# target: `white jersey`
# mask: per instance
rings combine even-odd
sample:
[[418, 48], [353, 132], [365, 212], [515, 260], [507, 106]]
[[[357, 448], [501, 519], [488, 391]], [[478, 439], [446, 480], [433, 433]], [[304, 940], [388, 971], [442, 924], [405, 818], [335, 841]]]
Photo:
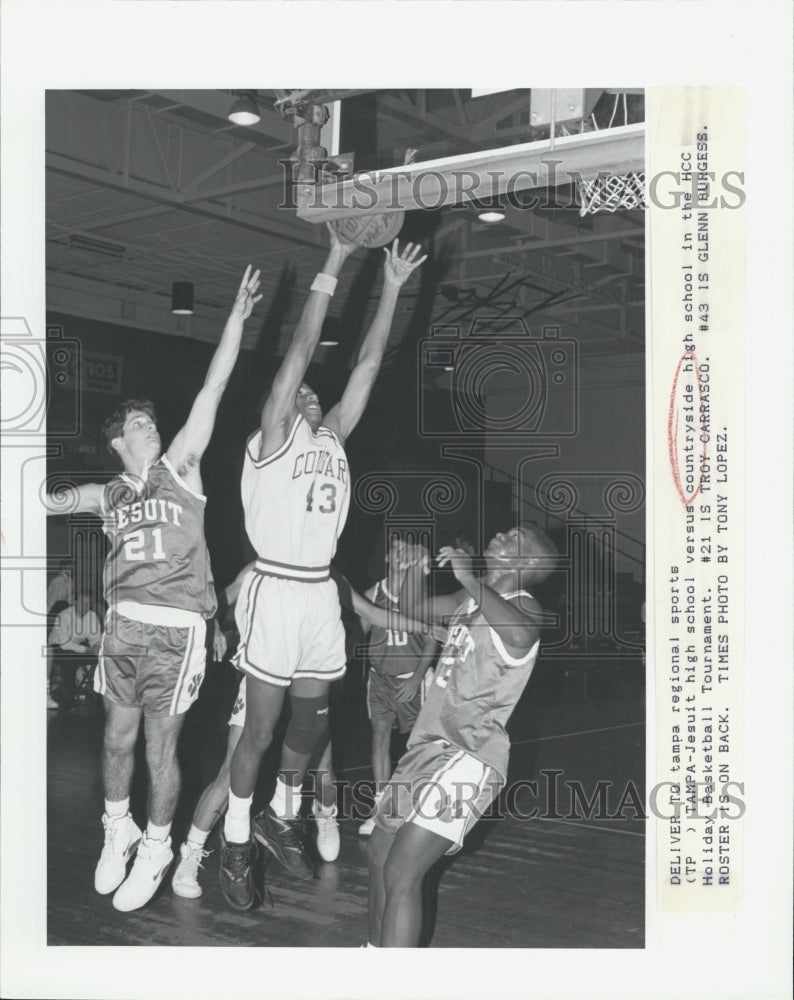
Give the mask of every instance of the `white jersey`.
[[300, 580], [315, 581], [328, 579], [330, 564], [347, 517], [350, 495], [350, 478], [345, 451], [336, 434], [326, 426], [320, 426], [315, 434], [303, 417], [298, 413], [283, 445], [266, 458], [260, 460], [261, 430], [252, 435], [247, 444], [241, 485], [246, 531], [259, 557], [257, 569], [270, 575]]

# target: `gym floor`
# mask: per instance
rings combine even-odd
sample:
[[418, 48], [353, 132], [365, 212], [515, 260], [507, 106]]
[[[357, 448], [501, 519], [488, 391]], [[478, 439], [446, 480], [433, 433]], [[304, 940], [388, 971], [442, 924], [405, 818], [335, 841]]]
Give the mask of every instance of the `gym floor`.
[[[540, 660], [510, 723], [512, 748], [508, 790], [500, 800], [500, 817], [483, 818], [469, 835], [460, 854], [440, 861], [427, 879], [425, 944], [433, 947], [642, 948], [644, 944], [644, 826], [645, 718], [643, 669], [639, 660]], [[318, 861], [315, 879], [309, 882], [293, 882], [274, 860], [257, 868], [258, 885], [265, 885], [262, 906], [241, 914], [224, 903], [218, 882], [218, 829], [210, 836], [200, 899], [181, 899], [172, 892], [169, 878], [145, 909], [123, 915], [93, 890], [93, 871], [102, 846], [102, 793], [99, 768], [103, 715], [101, 704], [91, 695], [69, 711], [48, 712], [48, 941], [49, 945], [288, 946], [358, 947], [367, 940], [367, 882], [366, 839], [358, 836], [358, 819], [340, 818], [341, 852], [335, 864]], [[225, 752], [228, 713], [238, 681], [232, 667], [214, 665], [183, 729], [180, 746], [184, 785], [172, 832], [176, 846], [183, 840], [198, 796], [216, 772]], [[354, 666], [332, 692], [334, 763], [338, 782], [370, 781], [369, 734], [361, 670]], [[280, 731], [264, 760], [254, 800], [255, 811], [267, 803], [275, 777]], [[130, 809], [140, 825], [145, 819], [145, 768], [139, 755]], [[314, 848], [310, 821], [306, 821], [307, 841]], [[350, 788], [340, 793], [340, 802], [350, 802]]]

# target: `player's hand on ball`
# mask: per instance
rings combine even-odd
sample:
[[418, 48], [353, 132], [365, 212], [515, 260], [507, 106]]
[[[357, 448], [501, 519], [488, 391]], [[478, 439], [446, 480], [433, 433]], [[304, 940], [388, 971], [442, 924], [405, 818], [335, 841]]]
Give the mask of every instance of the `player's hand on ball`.
[[332, 252], [343, 259], [345, 259], [355, 251], [356, 245], [351, 242], [342, 242], [336, 229], [332, 223], [327, 222], [326, 226], [328, 230], [330, 238], [330, 247]]
[[257, 293], [260, 283], [260, 272], [258, 268], [252, 275], [250, 264], [246, 269], [239, 287], [233, 308], [233, 312], [239, 314], [244, 321], [250, 316], [254, 306], [263, 296]]
[[438, 565], [441, 567], [447, 565], [451, 568], [457, 580], [462, 583], [467, 579], [472, 579], [472, 558], [466, 551], [460, 548], [455, 548], [451, 546], [445, 546], [440, 549], [438, 560]]
[[390, 248], [383, 247], [386, 258], [384, 266], [386, 281], [398, 287], [402, 286], [414, 270], [419, 267], [427, 259], [427, 255], [417, 257], [421, 249], [421, 244], [408, 243], [403, 251], [399, 252], [399, 242], [396, 238]]

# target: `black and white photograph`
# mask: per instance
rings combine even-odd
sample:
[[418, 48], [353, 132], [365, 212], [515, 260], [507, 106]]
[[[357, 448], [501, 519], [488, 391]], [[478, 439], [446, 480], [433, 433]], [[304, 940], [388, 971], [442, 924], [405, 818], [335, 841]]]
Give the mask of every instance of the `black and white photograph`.
[[[790, 753], [770, 771], [756, 738], [790, 745], [790, 650], [761, 628], [750, 602], [765, 561], [748, 535], [759, 491], [786, 510], [791, 476], [769, 457], [784, 438], [788, 340], [760, 363], [750, 342], [755, 311], [790, 319], [790, 245], [761, 267], [767, 190], [757, 186], [761, 93], [790, 81], [790, 15], [777, 4], [730, 3], [738, 29], [719, 24], [701, 75], [709, 4], [673, 5], [600, 3], [70, 4], [70, 13], [39, 0], [5, 18], [3, 102], [3, 825], [4, 995], [32, 997], [239, 997], [255, 988], [282, 997], [459, 997], [499, 991], [515, 997], [659, 997], [681, 995], [785, 998], [790, 967], [791, 823], [768, 822], [776, 784], [790, 816]], [[48, 15], [44, 55], [60, 25], [69, 66], [47, 58], [33, 71], [13, 47], [36, 17]], [[783, 622], [791, 571], [765, 589]], [[758, 47], [763, 26], [780, 34], [761, 79]], [[772, 671], [773, 707], [754, 689], [759, 669]], [[662, 58], [676, 37], [688, 38], [676, 72]], [[782, 239], [791, 228], [789, 190], [780, 197]], [[396, 964], [377, 952], [410, 948]]]
[[47, 92], [47, 365], [56, 371], [48, 408], [48, 550], [52, 593], [48, 701], [48, 942], [78, 943], [94, 920], [102, 943], [372, 947], [642, 947], [644, 902], [645, 328], [644, 95], [640, 89], [613, 89]]

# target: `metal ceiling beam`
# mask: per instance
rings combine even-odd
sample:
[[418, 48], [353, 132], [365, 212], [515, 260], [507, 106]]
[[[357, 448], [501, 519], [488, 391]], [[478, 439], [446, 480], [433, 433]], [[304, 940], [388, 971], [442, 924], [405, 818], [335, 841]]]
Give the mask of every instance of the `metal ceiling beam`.
[[114, 189], [139, 195], [159, 204], [163, 204], [209, 218], [221, 220], [229, 224], [240, 226], [267, 235], [280, 236], [302, 246], [318, 247], [318, 230], [313, 227], [301, 227], [236, 209], [232, 206], [220, 206], [204, 203], [197, 205], [180, 201], [167, 189], [146, 181], [131, 177], [125, 181], [122, 175], [99, 167], [77, 161], [60, 154], [48, 152], [46, 156], [46, 168], [63, 175], [107, 186]]
[[[180, 108], [198, 111], [218, 119], [217, 132], [228, 132], [242, 128], [227, 119], [228, 112], [236, 99], [233, 95], [221, 91], [175, 90], [157, 90], [149, 93], [172, 101], [172, 107], [161, 113], [172, 117], [185, 119], [185, 124], [190, 125], [190, 119], [180, 113]], [[262, 139], [275, 140], [286, 146], [292, 146], [296, 144], [295, 130], [291, 124], [282, 119], [280, 115], [259, 104], [260, 121], [254, 125], [245, 127], [245, 135], [255, 142]]]
[[[490, 131], [492, 126], [498, 122], [512, 116], [517, 112], [523, 110], [529, 110], [530, 96], [528, 91], [508, 103], [496, 111], [490, 112], [481, 118], [474, 121], [471, 133], [474, 140], [478, 142], [492, 136], [498, 139], [502, 137], [502, 133]], [[528, 125], [523, 127], [528, 130]]]
[[183, 195], [196, 192], [199, 186], [222, 170], [259, 147], [254, 143], [243, 143], [186, 181], [182, 188]]
[[[467, 259], [492, 256], [501, 253], [523, 253], [559, 247], [570, 246], [574, 251], [581, 245], [597, 243], [605, 243], [612, 240], [628, 237], [644, 236], [644, 228], [633, 228], [620, 230], [606, 231], [595, 234], [578, 234], [572, 230], [571, 235], [553, 239], [541, 239], [522, 243], [514, 242], [509, 244], [472, 251], [459, 255], [462, 259]], [[608, 261], [596, 261], [607, 265]]]
[[575, 172], [589, 177], [601, 171], [620, 173], [644, 170], [644, 123], [596, 132], [525, 143], [496, 151], [487, 150], [360, 174], [342, 183], [329, 185], [297, 185], [298, 216], [315, 223], [353, 216], [376, 215], [386, 210], [436, 208], [474, 198], [485, 200], [495, 195], [548, 186], [551, 182], [563, 183]]
[[422, 110], [405, 98], [398, 98], [386, 93], [381, 93], [378, 98], [379, 110], [388, 111], [399, 120], [409, 124], [414, 123], [428, 125], [445, 135], [462, 143], [467, 148], [471, 149], [474, 145], [468, 128], [461, 127], [451, 120], [432, 112], [426, 110]]
[[180, 199], [180, 204], [185, 205], [205, 200], [211, 200], [223, 198], [233, 194], [246, 193], [269, 188], [285, 183], [284, 174], [274, 174], [269, 176], [230, 184], [218, 187], [188, 193], [182, 192]]

